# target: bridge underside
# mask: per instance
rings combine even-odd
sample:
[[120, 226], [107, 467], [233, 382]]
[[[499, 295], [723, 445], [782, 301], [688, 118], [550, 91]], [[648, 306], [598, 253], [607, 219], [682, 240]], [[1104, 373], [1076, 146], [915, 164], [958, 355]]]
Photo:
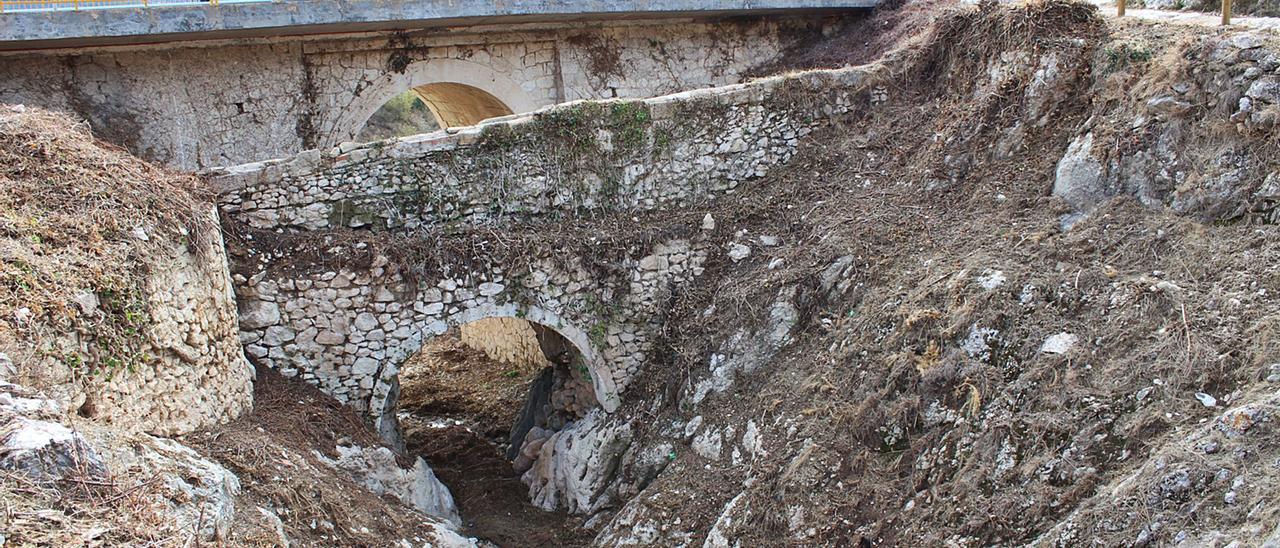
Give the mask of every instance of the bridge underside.
[[201, 40], [220, 40], [326, 34], [359, 33], [490, 26], [507, 26], [534, 23], [572, 23], [585, 24], [643, 19], [682, 18], [715, 19], [788, 15], [817, 16], [838, 14], [875, 7], [879, 0], [763, 0], [751, 3], [749, 8], [730, 0], [652, 0], [637, 2], [586, 0], [535, 1], [512, 3], [431, 0], [412, 2], [385, 2], [350, 0], [313, 0], [293, 2], [240, 0], [234, 3], [79, 11], [73, 10], [0, 12], [0, 51], [138, 44]]

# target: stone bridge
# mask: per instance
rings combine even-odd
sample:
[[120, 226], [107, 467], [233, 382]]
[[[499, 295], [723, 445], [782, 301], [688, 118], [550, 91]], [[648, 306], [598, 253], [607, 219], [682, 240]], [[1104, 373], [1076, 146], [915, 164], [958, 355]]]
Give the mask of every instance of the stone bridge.
[[0, 14], [0, 102], [29, 104], [73, 112], [89, 120], [95, 133], [145, 158], [185, 168], [224, 166], [288, 155], [310, 148], [327, 148], [356, 139], [373, 113], [395, 96], [413, 89], [429, 105], [440, 126], [466, 126], [490, 117], [529, 112], [548, 105], [581, 99], [640, 98], [740, 82], [756, 67], [776, 60], [790, 48], [830, 32], [877, 0], [764, 0], [747, 3], [718, 0], [471, 2], [452, 1], [318, 0], [233, 3], [192, 7]]
[[[817, 126], [870, 100], [861, 69], [843, 69], [780, 77], [638, 101], [581, 102], [548, 107], [530, 115], [465, 128], [364, 145], [305, 152], [294, 157], [215, 170], [209, 177], [221, 189], [224, 217], [251, 233], [249, 246], [258, 254], [235, 259], [242, 333], [248, 356], [263, 364], [303, 378], [377, 419], [395, 408], [398, 367], [430, 337], [456, 325], [491, 317], [520, 317], [558, 331], [582, 352], [598, 400], [607, 411], [619, 406], [623, 392], [644, 369], [670, 305], [669, 296], [698, 277], [709, 254], [724, 253], [695, 236], [713, 228], [714, 219], [694, 219], [690, 237], [653, 241], [623, 256], [604, 260], [588, 257], [594, 236], [536, 246], [518, 240], [503, 252], [497, 240], [451, 247], [451, 234], [488, 228], [496, 231], [520, 222], [550, 223], [601, 215], [683, 208], [733, 190], [791, 159], [800, 141]], [[302, 266], [280, 266], [303, 252], [305, 241], [318, 241], [316, 257], [358, 255], [364, 258], [336, 268], [320, 259]], [[393, 251], [416, 241], [426, 244], [407, 269]], [[391, 243], [371, 241], [374, 236], [400, 237]]]

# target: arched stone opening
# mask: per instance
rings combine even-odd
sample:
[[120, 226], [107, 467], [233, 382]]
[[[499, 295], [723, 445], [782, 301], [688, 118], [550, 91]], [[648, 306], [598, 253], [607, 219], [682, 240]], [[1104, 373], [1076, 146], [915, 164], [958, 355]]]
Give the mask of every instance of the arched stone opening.
[[336, 118], [326, 145], [332, 146], [344, 141], [358, 140], [372, 117], [386, 105], [406, 93], [412, 93], [430, 109], [440, 127], [451, 127], [473, 125], [488, 118], [532, 111], [550, 102], [535, 100], [520, 83], [486, 65], [455, 59], [433, 59], [409, 64], [403, 71], [385, 74], [366, 84]]
[[522, 533], [571, 528], [563, 514], [548, 513], [533, 504], [525, 476], [541, 456], [542, 447], [555, 433], [581, 420], [599, 406], [584, 353], [554, 328], [516, 317], [487, 317], [449, 328], [442, 334], [429, 337], [416, 354], [408, 358], [399, 370], [395, 408], [384, 412], [384, 417], [394, 417], [406, 454], [426, 459], [439, 479], [450, 489], [466, 524], [466, 533], [504, 545], [523, 542]]
[[512, 303], [496, 304], [491, 301], [472, 306], [424, 326], [417, 334], [387, 356], [396, 364], [383, 370], [374, 387], [369, 409], [370, 417], [374, 419], [381, 434], [390, 443], [401, 445], [403, 441], [397, 418], [402, 390], [399, 374], [406, 363], [417, 355], [434, 339], [457, 329], [461, 338], [461, 330], [475, 326], [478, 322], [506, 319], [527, 322], [538, 336], [538, 341], [541, 346], [553, 338], [561, 339], [560, 350], [553, 350], [551, 346], [540, 347], [544, 355], [551, 356], [570, 351], [575, 357], [574, 368], [588, 382], [596, 404], [605, 411], [612, 412], [619, 406], [621, 399], [608, 363], [597, 349], [589, 334], [556, 314], [537, 306]]
[[439, 419], [462, 420], [496, 443], [516, 446], [508, 454], [514, 460], [525, 433], [535, 428], [558, 430], [566, 422], [580, 418], [601, 404], [596, 396], [592, 371], [585, 353], [554, 328], [520, 318], [489, 317], [463, 324], [432, 337], [398, 369], [397, 394], [387, 402], [384, 418], [402, 418], [407, 409]]
[[513, 114], [512, 109], [495, 96], [477, 87], [453, 82], [440, 82], [418, 86], [392, 98], [372, 114], [356, 137], [358, 141], [371, 141], [427, 133], [443, 128], [477, 125], [484, 120]]

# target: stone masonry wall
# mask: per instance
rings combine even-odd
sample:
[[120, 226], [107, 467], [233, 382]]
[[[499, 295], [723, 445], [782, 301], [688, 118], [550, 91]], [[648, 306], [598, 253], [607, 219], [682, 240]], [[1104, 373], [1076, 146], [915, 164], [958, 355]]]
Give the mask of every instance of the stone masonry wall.
[[153, 321], [148, 331], [155, 363], [109, 382], [98, 401], [102, 417], [128, 415], [141, 416], [145, 430], [157, 435], [172, 435], [190, 432], [204, 426], [227, 422], [253, 409], [253, 373], [238, 339], [236, 305], [225, 252], [221, 238], [217, 237], [200, 257], [185, 249], [175, 249], [170, 262], [154, 265], [147, 285]]
[[[61, 333], [43, 342], [56, 352], [36, 351], [31, 347], [3, 349], [24, 360], [37, 360], [31, 368], [48, 375], [41, 384], [60, 387], [55, 392], [82, 415], [98, 423], [165, 436], [188, 433], [202, 427], [231, 421], [253, 407], [253, 369], [246, 359], [238, 335], [236, 305], [225, 250], [220, 237], [215, 237], [208, 249], [194, 250], [174, 241], [166, 253], [150, 263], [143, 291], [148, 319], [138, 351], [147, 357], [133, 364], [79, 383], [65, 356], [90, 354], [92, 343], [72, 334]], [[79, 305], [89, 314], [96, 314], [107, 306], [94, 293], [86, 293]]]
[[[683, 93], [635, 102], [573, 103], [457, 131], [447, 131], [325, 151], [307, 151], [295, 157], [210, 171], [211, 178], [223, 189], [222, 210], [255, 228], [313, 230], [341, 227], [402, 230], [453, 222], [475, 223], [583, 210], [676, 207], [707, 196], [731, 191], [742, 182], [763, 176], [770, 167], [789, 161], [799, 140], [835, 113], [846, 112], [854, 102], [849, 90], [864, 77], [859, 70], [840, 70], [765, 79], [746, 84]], [[827, 85], [820, 101], [808, 95]]]
[[237, 278], [241, 334], [248, 356], [289, 376], [298, 376], [378, 420], [395, 410], [399, 366], [422, 347], [424, 340], [456, 326], [487, 318], [521, 318], [553, 328], [578, 348], [589, 368], [597, 398], [607, 411], [618, 408], [621, 393], [643, 365], [660, 321], [659, 296], [700, 273], [706, 250], [695, 249], [685, 240], [656, 245], [645, 259], [626, 265], [627, 275], [600, 277], [572, 261], [536, 260], [530, 272], [510, 272], [482, 256], [475, 259], [484, 267], [409, 284], [399, 273], [388, 270], [386, 257], [376, 258], [369, 269], [361, 271], [334, 271]]
[[27, 104], [71, 112], [88, 119], [97, 135], [121, 145], [144, 158], [184, 168], [223, 166], [292, 154], [309, 147], [328, 148], [354, 139], [370, 115], [389, 99], [418, 85], [446, 81], [472, 85], [496, 96], [518, 113], [569, 100], [651, 96], [701, 87], [737, 83], [749, 69], [775, 59], [790, 46], [837, 23], [813, 18], [797, 19], [775, 18], [732, 22], [666, 21], [618, 21], [596, 26], [554, 26], [487, 27], [465, 31], [443, 31], [179, 44], [3, 54], [0, 58], [0, 102]]
[[462, 325], [459, 331], [461, 342], [469, 347], [479, 350], [495, 361], [533, 370], [539, 370], [547, 365], [548, 361], [539, 345], [536, 333], [528, 321], [517, 318], [489, 318]]

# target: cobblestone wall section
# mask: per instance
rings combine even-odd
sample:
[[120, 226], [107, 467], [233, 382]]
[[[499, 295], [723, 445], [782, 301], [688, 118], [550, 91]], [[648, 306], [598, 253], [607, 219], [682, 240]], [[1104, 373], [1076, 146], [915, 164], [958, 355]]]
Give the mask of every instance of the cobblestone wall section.
[[[865, 78], [861, 70], [846, 69], [759, 80], [746, 84], [682, 93], [642, 101], [564, 104], [537, 113], [461, 129], [326, 151], [309, 151], [290, 158], [211, 171], [211, 179], [223, 190], [222, 210], [256, 228], [307, 230], [338, 228], [411, 229], [426, 225], [454, 222], [478, 223], [562, 211], [605, 208], [652, 209], [681, 206], [699, 198], [732, 190], [742, 182], [763, 176], [773, 166], [786, 163], [794, 155], [798, 141], [833, 114], [847, 112], [853, 105], [853, 88]], [[585, 151], [565, 155], [563, 144], [541, 134], [570, 131], [596, 135]], [[807, 90], [822, 94], [808, 104], [798, 105], [790, 98]], [[583, 126], [565, 129], [566, 122]]]
[[597, 398], [608, 411], [618, 407], [621, 393], [644, 364], [661, 316], [657, 297], [700, 274], [706, 253], [683, 240], [657, 245], [648, 256], [625, 266], [630, 270], [626, 276], [605, 279], [576, 265], [539, 260], [531, 271], [515, 276], [494, 263], [485, 268], [412, 284], [388, 268], [386, 258], [378, 258], [366, 271], [334, 271], [290, 276], [237, 278], [241, 339], [249, 356], [290, 376], [297, 376], [378, 419], [386, 412], [394, 412], [399, 365], [419, 350], [426, 339], [456, 326], [487, 318], [520, 318], [551, 327], [576, 346], [588, 364]]
[[[253, 369], [246, 359], [238, 334], [235, 295], [224, 248], [219, 238], [206, 249], [194, 250], [175, 240], [167, 253], [154, 255], [149, 265], [143, 290], [148, 316], [142, 346], [138, 349], [145, 358], [108, 375], [95, 376], [91, 382], [78, 382], [63, 358], [33, 356], [52, 384], [61, 383], [70, 389], [66, 400], [88, 419], [122, 429], [164, 436], [185, 434], [207, 426], [229, 422], [253, 408]], [[49, 344], [61, 355], [89, 353], [84, 339], [60, 334]], [[80, 304], [95, 313], [104, 305], [95, 295]]]

